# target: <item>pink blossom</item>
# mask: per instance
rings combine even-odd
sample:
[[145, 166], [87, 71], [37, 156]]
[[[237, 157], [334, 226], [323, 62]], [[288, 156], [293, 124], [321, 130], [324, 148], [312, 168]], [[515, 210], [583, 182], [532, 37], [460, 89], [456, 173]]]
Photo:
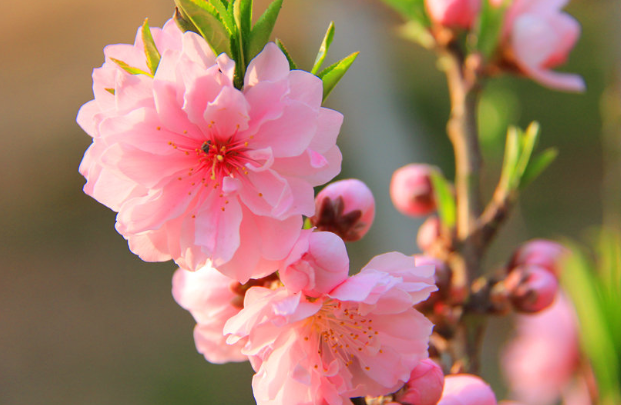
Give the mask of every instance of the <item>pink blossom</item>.
[[449, 27], [458, 27], [466, 29], [470, 28], [474, 22], [478, 14], [480, 7], [480, 0], [425, 0], [426, 8], [432, 20], [437, 24]]
[[390, 193], [392, 201], [397, 210], [404, 215], [415, 216], [427, 215], [435, 211], [436, 206], [430, 174], [434, 170], [431, 166], [423, 164], [409, 164], [396, 170], [393, 174], [390, 185]]
[[245, 338], [232, 345], [226, 344], [226, 339], [223, 334], [224, 325], [228, 319], [240, 312], [241, 306], [235, 306], [237, 294], [230, 289], [231, 284], [236, 282], [232, 279], [223, 275], [211, 267], [207, 266], [194, 272], [178, 269], [173, 276], [173, 296], [179, 305], [190, 312], [197, 323], [193, 333], [198, 352], [202, 353], [209, 362], [216, 363], [236, 362], [248, 360], [247, 356], [240, 352], [245, 342]]
[[[412, 371], [427, 354], [428, 340], [433, 325], [425, 317], [413, 309], [412, 305], [425, 299], [434, 288], [432, 266], [415, 267], [413, 258], [394, 252], [375, 257], [356, 275], [347, 279], [327, 294], [316, 294], [314, 299], [300, 292], [294, 293], [285, 286], [279, 289], [251, 288], [246, 295], [243, 310], [227, 322], [224, 332], [231, 334], [228, 343], [235, 343], [244, 338], [249, 339], [243, 351], [250, 357], [257, 373], [253, 379], [254, 395], [259, 405], [272, 404], [352, 404], [348, 398], [367, 395], [377, 396], [394, 392], [408, 380]], [[317, 275], [325, 270], [316, 268]]]
[[514, 0], [507, 13], [504, 24], [504, 37], [510, 47], [512, 55], [517, 65], [524, 73], [545, 86], [555, 89], [580, 92], [585, 90], [585, 85], [583, 80], [579, 75], [555, 72], [550, 69], [565, 63], [569, 53], [579, 38], [581, 29], [579, 23], [568, 14], [560, 11], [566, 4], [568, 0]]
[[458, 374], [456, 375], [449, 375], [445, 377], [444, 388], [442, 398], [437, 405], [497, 405], [495, 395], [487, 383], [477, 376], [466, 374]]
[[242, 282], [251, 277], [261, 277], [274, 271], [278, 262], [288, 254], [300, 232], [303, 215], [311, 216], [314, 212], [313, 187], [328, 181], [340, 171], [341, 154], [335, 143], [342, 121], [342, 114], [322, 107], [322, 81], [314, 75], [298, 70], [290, 71], [287, 59], [274, 43], [270, 43], [248, 66], [242, 92], [233, 86], [234, 63], [224, 53], [216, 58], [202, 37], [190, 32], [182, 33], [170, 22], [165, 27], [177, 41], [154, 38], [162, 56], [155, 76], [129, 74], [115, 66], [110, 56], [141, 67], [145, 62], [136, 52], [141, 44], [106, 47], [106, 63], [94, 72], [95, 100], [84, 105], [78, 115], [78, 122], [94, 141], [85, 156], [79, 171], [87, 178], [86, 192], [118, 213], [116, 228], [129, 242], [131, 250], [147, 261], [175, 260], [184, 269], [195, 270], [211, 262], [218, 270]]
[[567, 254], [567, 249], [559, 243], [550, 240], [540, 239], [534, 239], [523, 244], [514, 254], [508, 268], [516, 267], [524, 264], [531, 265], [536, 265], [547, 270], [556, 276], [560, 276], [561, 272], [559, 265], [563, 255]]
[[502, 358], [502, 362], [511, 391], [516, 400], [531, 405], [550, 405], [556, 403], [562, 391], [570, 381], [579, 361], [579, 352], [577, 326], [577, 320], [569, 301], [563, 294], [559, 294], [554, 304], [546, 310], [534, 315], [526, 315], [518, 317], [517, 324], [517, 336], [507, 347]]
[[440, 399], [443, 391], [444, 381], [444, 375], [439, 365], [429, 358], [421, 361], [412, 372], [409, 379], [404, 388], [395, 395], [395, 399], [401, 403], [417, 405], [436, 405]]
[[311, 223], [319, 229], [336, 233], [346, 241], [355, 241], [360, 239], [369, 231], [375, 216], [375, 202], [372, 192], [362, 181], [355, 179], [346, 179], [329, 184], [316, 196], [316, 213], [311, 219]]
[[344, 242], [336, 234], [329, 232], [314, 232], [310, 229], [303, 231], [291, 252], [285, 259], [279, 271], [280, 278], [290, 292], [295, 293], [301, 291], [308, 296], [313, 297], [328, 293], [341, 283], [347, 278], [349, 269], [349, 260]]

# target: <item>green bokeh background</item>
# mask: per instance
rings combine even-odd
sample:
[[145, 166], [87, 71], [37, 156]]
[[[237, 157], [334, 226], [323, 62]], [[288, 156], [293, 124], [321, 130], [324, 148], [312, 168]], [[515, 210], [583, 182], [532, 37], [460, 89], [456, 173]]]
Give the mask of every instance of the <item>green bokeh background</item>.
[[[209, 364], [194, 350], [191, 316], [175, 304], [170, 294], [170, 279], [175, 267], [172, 263], [144, 263], [130, 253], [123, 238], [114, 231], [114, 213], [80, 192], [84, 181], [76, 170], [91, 139], [74, 123], [78, 108], [92, 98], [90, 71], [102, 64], [105, 44], [132, 42], [137, 28], [147, 16], [152, 26], [161, 26], [172, 13], [172, 0], [87, 2], [74, 0], [34, 1], [6, 4], [0, 19], [0, 245], [0, 405], [147, 404], [251, 404], [251, 368], [246, 364], [219, 366]], [[343, 177], [357, 177], [368, 183], [376, 195], [378, 210], [376, 223], [367, 238], [350, 246], [353, 269], [358, 269], [375, 254], [393, 250], [416, 253], [415, 238], [420, 221], [399, 216], [388, 198], [389, 177], [396, 168], [413, 161], [439, 165], [450, 178], [453, 172], [452, 153], [443, 129], [449, 112], [444, 78], [435, 68], [434, 55], [398, 38], [394, 30], [401, 19], [376, 0], [286, 0], [275, 34], [284, 40], [295, 59], [308, 68], [329, 21], [335, 20], [337, 32], [331, 53], [332, 61], [359, 49], [359, 59], [326, 104], [346, 114], [339, 142], [344, 156]], [[602, 142], [601, 102], [603, 93], [621, 82], [621, 3], [617, 0], [573, 0], [567, 10], [583, 24], [583, 35], [564, 69], [585, 76], [588, 93], [577, 95], [554, 92], [523, 79], [504, 77], [491, 81], [481, 109], [486, 160], [485, 191], [491, 195], [500, 161], [505, 124], [525, 125], [537, 119], [543, 128], [541, 147], [557, 146], [561, 153], [556, 163], [526, 192], [487, 259], [490, 270], [504, 263], [518, 242], [535, 237], [579, 237], [584, 229], [616, 218], [620, 206], [613, 203], [604, 216], [603, 199], [618, 195], [619, 160], [606, 160], [619, 146], [619, 127], [610, 126], [608, 145]], [[496, 350], [510, 331], [508, 320], [493, 320], [487, 339], [484, 374], [500, 395], [505, 391], [498, 376]], [[255, 10], [262, 10], [268, 2], [255, 0]], [[604, 196], [602, 184], [605, 177], [611, 185]]]

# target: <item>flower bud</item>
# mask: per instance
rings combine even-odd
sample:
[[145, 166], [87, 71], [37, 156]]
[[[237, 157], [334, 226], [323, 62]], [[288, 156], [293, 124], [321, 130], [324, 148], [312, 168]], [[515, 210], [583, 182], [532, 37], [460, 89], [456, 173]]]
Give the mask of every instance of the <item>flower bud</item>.
[[394, 400], [401, 404], [424, 405], [436, 405], [441, 398], [444, 384], [444, 376], [441, 367], [431, 359], [424, 359], [412, 371], [409, 380], [401, 391], [394, 395]]
[[418, 231], [417, 238], [417, 243], [420, 249], [425, 252], [430, 251], [433, 246], [439, 238], [441, 234], [441, 227], [440, 218], [434, 216], [427, 219], [420, 227]]
[[569, 251], [565, 247], [558, 243], [550, 240], [540, 239], [535, 239], [523, 244], [514, 254], [508, 267], [511, 268], [523, 265], [536, 265], [547, 270], [557, 277], [560, 275], [561, 269], [558, 267], [561, 257]]
[[438, 287], [438, 291], [432, 293], [432, 295], [437, 294], [444, 296], [447, 294], [450, 287], [452, 276], [451, 270], [446, 263], [439, 259], [433, 257], [422, 255], [414, 255], [415, 263], [416, 266], [433, 265], [435, 269], [435, 273], [434, 273], [436, 285]]
[[457, 27], [467, 29], [471, 27], [476, 18], [480, 8], [480, 0], [425, 0], [426, 8], [432, 20], [437, 24], [448, 27]]
[[487, 383], [477, 376], [466, 374], [458, 374], [454, 375], [449, 375], [445, 377], [444, 389], [440, 400], [437, 405], [496, 405], [497, 403], [495, 395]]
[[524, 265], [515, 268], [510, 272], [505, 281], [505, 286], [509, 294], [510, 299], [515, 309], [520, 312], [529, 313], [536, 313], [550, 306], [554, 301], [559, 288], [558, 282], [555, 276], [545, 269], [535, 265]]
[[348, 179], [332, 183], [325, 187], [317, 196], [315, 200], [316, 214], [310, 219], [311, 223], [321, 231], [326, 231], [336, 233], [345, 241], [356, 241], [360, 239], [367, 233], [373, 222], [375, 214], [375, 202], [372, 192], [362, 181], [355, 179]]
[[397, 210], [405, 215], [414, 216], [423, 216], [432, 213], [436, 208], [436, 204], [433, 192], [433, 188], [430, 175], [435, 169], [428, 165], [422, 164], [410, 164], [397, 169], [394, 173], [391, 180], [390, 189], [390, 193], [392, 201]]

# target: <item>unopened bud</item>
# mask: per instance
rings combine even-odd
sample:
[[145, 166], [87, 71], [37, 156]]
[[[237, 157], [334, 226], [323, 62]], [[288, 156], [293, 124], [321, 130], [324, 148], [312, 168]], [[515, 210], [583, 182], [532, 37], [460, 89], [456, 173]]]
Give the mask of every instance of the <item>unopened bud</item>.
[[318, 230], [332, 232], [338, 235], [345, 241], [356, 241], [360, 239], [367, 233], [373, 222], [375, 214], [375, 202], [372, 192], [362, 181], [355, 179], [346, 179], [329, 184], [318, 194], [315, 201], [316, 213], [310, 220], [313, 226], [317, 227]]
[[450, 291], [452, 275], [450, 268], [442, 261], [433, 257], [422, 255], [414, 255], [415, 263], [416, 266], [433, 265], [435, 269], [434, 278], [438, 290], [431, 293], [427, 300], [418, 303], [414, 306], [419, 312], [427, 313], [431, 311], [436, 303], [447, 298]]
[[391, 180], [390, 189], [390, 193], [392, 201], [397, 210], [405, 215], [414, 216], [423, 216], [429, 214], [436, 210], [436, 205], [431, 178], [431, 173], [435, 169], [428, 165], [422, 164], [410, 164], [397, 169], [394, 173]]
[[523, 265], [535, 265], [545, 269], [558, 277], [561, 271], [559, 264], [563, 255], [565, 255], [568, 251], [565, 247], [558, 243], [550, 240], [540, 239], [534, 239], [522, 245], [514, 254], [509, 265], [509, 269]]
[[427, 10], [432, 20], [437, 24], [448, 27], [457, 27], [467, 29], [471, 27], [479, 11], [481, 0], [425, 0]]
[[529, 313], [535, 313], [543, 310], [549, 307], [554, 301], [559, 288], [558, 282], [555, 276], [545, 269], [541, 267], [533, 265], [524, 265], [513, 269], [506, 278], [505, 283], [505, 287], [509, 293], [509, 297], [514, 307], [518, 312]]
[[445, 377], [444, 389], [440, 400], [437, 405], [496, 405], [497, 401], [495, 395], [489, 385], [480, 378], [476, 376], [467, 374], [457, 374], [455, 375], [449, 375]]
[[417, 243], [419, 247], [422, 251], [427, 252], [434, 246], [440, 237], [441, 233], [441, 223], [438, 217], [433, 216], [427, 219], [420, 227], [418, 231], [417, 238]]
[[441, 398], [444, 384], [444, 375], [440, 366], [431, 359], [424, 359], [412, 371], [409, 380], [401, 391], [397, 392], [394, 396], [394, 400], [401, 404], [424, 405], [436, 405]]

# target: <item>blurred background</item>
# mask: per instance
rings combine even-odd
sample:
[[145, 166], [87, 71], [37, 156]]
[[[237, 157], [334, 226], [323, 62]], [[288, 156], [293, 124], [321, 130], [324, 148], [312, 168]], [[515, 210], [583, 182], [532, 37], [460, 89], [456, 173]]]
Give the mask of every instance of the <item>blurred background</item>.
[[[103, 63], [103, 46], [113, 43], [132, 43], [137, 28], [147, 16], [151, 26], [160, 26], [173, 14], [172, 0], [36, 1], [10, 3], [0, 18], [0, 221], [0, 404], [16, 405], [49, 404], [252, 404], [251, 370], [248, 364], [211, 366], [195, 350], [192, 336], [193, 318], [173, 301], [169, 289], [174, 263], [143, 263], [128, 250], [126, 242], [114, 229], [114, 213], [81, 192], [84, 180], [76, 170], [91, 140], [74, 122], [79, 107], [92, 98], [90, 71]], [[335, 20], [336, 32], [330, 62], [358, 50], [361, 55], [326, 104], [346, 114], [339, 142], [345, 159], [341, 178], [356, 177], [368, 183], [377, 198], [378, 212], [375, 225], [365, 239], [349, 246], [355, 271], [376, 254], [394, 250], [416, 253], [415, 238], [420, 221], [403, 217], [390, 205], [388, 186], [393, 170], [412, 161], [436, 164], [451, 178], [453, 174], [452, 152], [443, 130], [449, 109], [444, 77], [435, 67], [435, 56], [398, 37], [395, 31], [402, 19], [377, 0], [286, 0], [274, 34], [283, 40], [300, 66], [309, 68], [329, 22]], [[614, 160], [620, 143], [618, 128], [602, 117], [618, 99], [621, 59], [621, 3], [617, 0], [573, 0], [566, 9], [583, 24], [582, 36], [564, 69], [585, 77], [589, 91], [581, 95], [558, 93], [519, 78], [503, 77], [490, 81], [481, 105], [483, 147], [486, 160], [485, 188], [490, 195], [498, 174], [506, 126], [538, 120], [544, 130], [540, 147], [557, 146], [561, 155], [545, 174], [528, 188], [486, 261], [490, 270], [505, 263], [516, 244], [533, 237], [556, 238], [562, 236], [577, 238], [588, 228], [619, 217], [619, 160]], [[494, 320], [487, 337], [484, 374], [502, 398], [504, 389], [497, 371], [497, 348], [510, 332], [510, 322]], [[255, 0], [255, 14], [262, 12], [268, 2]], [[615, 202], [605, 208], [604, 200]]]

